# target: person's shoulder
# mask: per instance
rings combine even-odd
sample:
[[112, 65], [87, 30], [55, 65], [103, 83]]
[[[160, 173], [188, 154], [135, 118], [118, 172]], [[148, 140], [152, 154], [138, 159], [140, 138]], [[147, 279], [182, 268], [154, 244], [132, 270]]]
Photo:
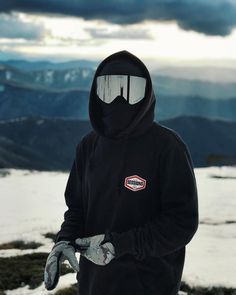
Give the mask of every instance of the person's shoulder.
[[187, 144], [176, 130], [174, 130], [157, 122], [155, 122], [155, 132], [157, 132], [157, 136], [156, 137], [161, 145], [161, 154], [162, 156], [167, 155], [167, 156], [171, 153], [178, 153], [180, 158], [187, 157], [189, 162], [190, 162], [192, 167], [194, 166], [190, 150]]
[[77, 149], [81, 149], [85, 152], [86, 151], [92, 147], [96, 140], [98, 135], [93, 131], [95, 130], [90, 130], [89, 132], [82, 136], [78, 144], [77, 145]]
[[156, 138], [157, 144], [162, 145], [163, 149], [180, 148], [187, 150], [188, 148], [186, 143], [180, 134], [175, 130], [169, 127], [163, 125], [159, 122], [157, 122], [155, 121], [153, 125], [154, 133], [155, 133], [154, 136]]
[[97, 135], [94, 131], [95, 130], [91, 130], [81, 138], [81, 143], [84, 145], [90, 144], [96, 139]]

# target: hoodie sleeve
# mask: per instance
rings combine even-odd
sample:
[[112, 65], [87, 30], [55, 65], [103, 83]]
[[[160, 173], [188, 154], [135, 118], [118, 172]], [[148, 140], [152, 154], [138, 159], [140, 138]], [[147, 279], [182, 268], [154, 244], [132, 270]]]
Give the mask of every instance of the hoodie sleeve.
[[136, 259], [141, 260], [149, 256], [161, 257], [179, 249], [189, 243], [197, 230], [198, 226], [198, 195], [192, 160], [190, 154], [186, 145], [178, 143], [173, 145], [165, 150], [163, 155], [160, 160], [161, 188], [161, 198], [162, 210], [155, 219], [151, 220], [142, 226], [137, 227], [121, 233], [114, 232], [110, 232], [111, 241], [115, 247], [116, 258], [126, 254], [132, 254]]
[[81, 180], [82, 174], [82, 141], [76, 146], [76, 153], [69, 176], [66, 186], [65, 193], [64, 191], [65, 200], [68, 210], [64, 214], [64, 220], [61, 225], [61, 229], [57, 234], [54, 240], [55, 243], [61, 240], [73, 240], [79, 237], [83, 236], [84, 226], [84, 216], [82, 200], [82, 191], [81, 187], [82, 179]]

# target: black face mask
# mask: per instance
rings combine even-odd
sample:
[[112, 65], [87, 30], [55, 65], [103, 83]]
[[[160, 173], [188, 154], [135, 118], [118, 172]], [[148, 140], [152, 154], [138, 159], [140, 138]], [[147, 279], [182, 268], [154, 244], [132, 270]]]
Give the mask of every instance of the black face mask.
[[99, 99], [98, 97], [97, 100], [101, 107], [101, 111], [102, 119], [101, 117], [104, 127], [105, 135], [109, 136], [113, 136], [117, 134], [121, 131], [127, 128], [134, 118], [142, 106], [143, 102], [143, 100], [133, 105], [131, 105], [121, 96], [117, 96], [115, 100], [111, 103], [107, 104]]
[[[134, 119], [137, 114], [142, 107], [144, 102], [144, 99], [134, 104], [129, 104], [122, 96], [118, 96], [110, 103], [106, 103], [103, 101], [95, 94], [96, 100], [100, 108], [100, 113], [101, 119], [103, 126], [105, 135], [111, 137], [116, 137], [120, 132], [125, 130], [130, 124]], [[105, 65], [99, 73], [99, 75], [129, 75], [134, 76], [145, 77], [144, 73], [140, 66], [125, 58], [119, 58], [119, 59], [111, 61]]]

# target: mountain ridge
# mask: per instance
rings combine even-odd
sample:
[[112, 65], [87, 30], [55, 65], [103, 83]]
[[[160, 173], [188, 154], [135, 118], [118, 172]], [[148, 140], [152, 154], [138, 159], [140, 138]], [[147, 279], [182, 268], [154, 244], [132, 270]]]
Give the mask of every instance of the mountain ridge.
[[[0, 168], [15, 168], [41, 170], [60, 170], [67, 171], [70, 169], [75, 152], [75, 148], [83, 136], [93, 129], [89, 121], [69, 120], [65, 119], [36, 117], [25, 117], [24, 119], [20, 118], [10, 121], [0, 121]], [[195, 167], [204, 167], [214, 165], [236, 165], [236, 138], [235, 134], [236, 126], [236, 122], [223, 122], [220, 120], [211, 120], [200, 117], [196, 117], [184, 116], [169, 120], [163, 121], [158, 121], [158, 123], [176, 131], [189, 147]]]
[[[89, 90], [80, 89], [56, 91], [43, 89], [30, 89], [27, 87], [21, 87], [5, 84], [3, 89], [0, 88], [0, 120], [5, 120], [17, 117], [33, 115], [38, 116], [58, 117], [72, 119], [89, 119], [88, 110]], [[222, 100], [214, 100], [194, 95], [189, 96], [177, 95], [162, 95], [156, 94], [155, 119], [158, 120], [164, 120], [173, 118], [177, 116], [182, 116], [186, 115], [193, 116], [204, 116], [210, 118], [218, 118], [223, 120], [236, 121], [236, 97]]]

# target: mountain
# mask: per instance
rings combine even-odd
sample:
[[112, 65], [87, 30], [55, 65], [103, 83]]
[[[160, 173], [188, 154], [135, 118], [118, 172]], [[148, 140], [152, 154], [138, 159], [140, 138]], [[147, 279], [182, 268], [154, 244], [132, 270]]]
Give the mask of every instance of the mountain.
[[153, 72], [157, 73], [162, 76], [165, 76], [190, 80], [196, 80], [206, 82], [206, 81], [210, 82], [219, 83], [236, 83], [236, 70], [235, 65], [230, 64], [230, 67], [216, 66], [202, 65], [188, 66], [179, 66], [181, 65], [175, 66], [156, 66], [150, 65]]
[[16, 69], [24, 71], [38, 71], [51, 69], [52, 70], [62, 70], [69, 69], [88, 68], [94, 68], [98, 65], [98, 61], [84, 60], [73, 60], [65, 62], [60, 62], [40, 61], [39, 61], [17, 60], [11, 59], [13, 60], [0, 61], [0, 64], [16, 68]]
[[154, 89], [156, 94], [160, 96], [199, 96], [207, 99], [216, 100], [223, 100], [236, 97], [236, 82], [223, 83], [217, 82], [197, 80], [187, 79], [172, 76], [162, 75], [158, 72], [152, 73], [152, 78]]
[[[28, 88], [29, 89], [53, 91], [80, 90], [89, 90], [90, 88], [95, 69], [92, 62], [91, 63], [78, 61], [55, 64], [47, 62], [29, 63], [31, 62], [17, 61], [14, 63], [9, 61], [8, 63], [0, 61], [0, 84], [4, 85], [8, 85]], [[217, 82], [187, 79], [181, 78], [181, 74], [177, 77], [169, 75], [163, 75], [162, 70], [151, 72], [152, 81], [155, 93], [158, 96], [197, 96], [209, 99], [218, 100], [234, 98], [236, 97], [236, 83], [223, 83]]]
[[160, 123], [165, 126], [171, 128], [179, 133], [190, 149], [194, 164], [197, 167], [217, 165], [236, 165], [236, 122], [230, 122], [219, 120], [205, 119], [207, 118], [200, 117], [182, 116], [169, 120], [161, 121]]
[[207, 99], [203, 97], [188, 95], [190, 96], [170, 95], [162, 95], [155, 97], [157, 98], [156, 107], [156, 119], [163, 120], [168, 120], [166, 119], [182, 116], [194, 116], [215, 119], [230, 121], [236, 121], [236, 95], [235, 98], [218, 100]]
[[71, 68], [56, 70], [58, 69], [48, 69], [29, 71], [23, 71], [13, 67], [0, 64], [0, 84], [2, 84], [2, 87], [7, 86], [15, 86], [21, 88], [50, 91], [57, 92], [72, 90], [87, 90], [90, 86], [91, 81], [94, 73], [94, 69], [83, 67]]
[[[86, 67], [89, 63], [70, 62], [58, 64], [54, 64], [47, 62], [38, 62], [33, 63], [21, 61], [16, 62], [13, 68], [13, 61], [6, 63], [0, 63], [0, 120], [5, 120], [12, 119], [24, 116], [38, 116], [64, 118], [82, 120], [88, 120], [88, 103], [89, 93], [95, 69], [91, 67]], [[180, 79], [175, 77], [159, 76], [152, 72], [152, 78], [154, 90], [157, 100], [155, 112], [156, 116], [156, 120], [165, 120], [181, 116], [195, 116], [232, 121], [236, 121], [236, 83], [215, 83], [207, 81], [184, 79]], [[37, 69], [32, 69], [31, 65], [38, 65]]]
[[55, 118], [69, 118], [67, 119], [75, 118], [81, 120], [88, 120], [88, 113], [87, 109], [88, 101], [88, 92], [84, 90], [62, 91], [61, 92], [55, 91], [38, 90], [12, 86], [5, 86], [4, 90], [0, 94], [0, 120], [5, 120], [12, 119], [20, 117], [29, 116], [41, 116]]
[[75, 151], [76, 144], [80, 141], [81, 137], [91, 129], [89, 122], [85, 121], [55, 119], [49, 119], [28, 117], [8, 121], [0, 122], [0, 167], [12, 167], [26, 169], [49, 170], [68, 170], [72, 162]]
[[[25, 117], [13, 120], [5, 121], [0, 122], [0, 168], [18, 168], [42, 170], [70, 170], [75, 152], [76, 145], [80, 142], [81, 138], [91, 130], [91, 126], [89, 121], [70, 120], [59, 119]], [[160, 124], [176, 131], [187, 144], [191, 153], [193, 161], [195, 167], [202, 167], [214, 165], [236, 165], [236, 138], [235, 133], [236, 127], [236, 123], [217, 120], [211, 120], [199, 117], [179, 117], [174, 119], [165, 121], [159, 121]]]
[[[89, 90], [78, 87], [78, 89], [65, 90], [52, 88], [40, 87], [32, 83], [29, 88], [29, 83], [19, 86], [13, 85], [13, 81], [0, 85], [0, 120], [5, 120], [12, 119], [24, 116], [38, 116], [64, 118], [82, 120], [89, 120], [88, 110]], [[156, 103], [155, 116], [156, 120], [164, 120], [180, 116], [198, 116], [215, 119], [219, 119], [232, 121], [236, 121], [236, 98], [217, 100], [208, 99], [199, 96], [163, 95], [156, 95], [157, 102]], [[69, 87], [69, 81], [66, 87]]]

